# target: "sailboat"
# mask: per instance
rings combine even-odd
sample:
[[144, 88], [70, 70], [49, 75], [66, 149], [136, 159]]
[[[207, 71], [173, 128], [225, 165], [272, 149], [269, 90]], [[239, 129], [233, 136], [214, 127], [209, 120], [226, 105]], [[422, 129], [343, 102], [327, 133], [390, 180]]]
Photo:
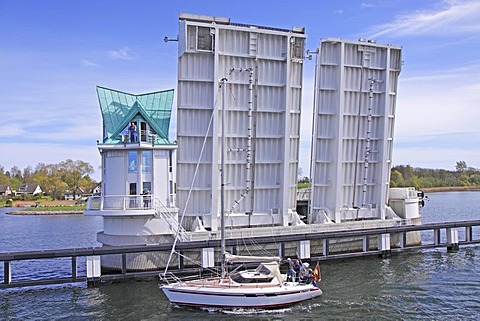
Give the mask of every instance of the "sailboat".
[[[314, 279], [309, 282], [301, 281], [297, 278], [288, 278], [280, 272], [281, 257], [242, 256], [232, 255], [226, 252], [225, 231], [224, 177], [225, 105], [225, 89], [226, 77], [222, 81], [222, 93], [223, 101], [222, 105], [221, 178], [221, 275], [217, 277], [196, 279], [184, 281], [174, 277], [174, 282], [162, 285], [161, 289], [171, 303], [180, 306], [231, 309], [235, 308], [258, 309], [270, 309], [290, 306], [299, 302], [314, 298], [323, 294]], [[248, 263], [259, 263], [257, 268], [252, 270], [236, 271], [227, 274], [227, 263]], [[161, 273], [160, 278], [168, 283], [167, 273]]]

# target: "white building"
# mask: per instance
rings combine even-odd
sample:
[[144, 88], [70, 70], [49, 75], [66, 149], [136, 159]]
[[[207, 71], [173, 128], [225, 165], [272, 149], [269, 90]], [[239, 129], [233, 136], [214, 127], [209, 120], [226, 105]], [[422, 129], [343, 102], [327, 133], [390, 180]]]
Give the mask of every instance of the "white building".
[[355, 41], [328, 38], [321, 40], [317, 53], [314, 108], [314, 117], [311, 165], [311, 195], [310, 200], [311, 222], [333, 221], [338, 223], [350, 220], [365, 219], [385, 219], [389, 210], [387, 206], [390, 176], [398, 78], [401, 70], [401, 47], [378, 44], [372, 41]]
[[179, 56], [178, 66], [177, 123], [178, 154], [177, 161], [177, 197], [180, 213], [185, 215], [184, 228], [190, 229], [194, 221], [199, 221], [207, 228], [215, 230], [219, 227], [220, 197], [221, 111], [220, 79], [226, 78], [227, 89], [225, 121], [225, 191], [225, 208], [227, 212], [227, 227], [242, 227], [268, 225], [288, 225], [298, 219], [295, 215], [302, 85], [305, 34], [303, 28], [282, 29], [232, 23], [230, 19], [186, 14], [181, 14], [178, 40]]

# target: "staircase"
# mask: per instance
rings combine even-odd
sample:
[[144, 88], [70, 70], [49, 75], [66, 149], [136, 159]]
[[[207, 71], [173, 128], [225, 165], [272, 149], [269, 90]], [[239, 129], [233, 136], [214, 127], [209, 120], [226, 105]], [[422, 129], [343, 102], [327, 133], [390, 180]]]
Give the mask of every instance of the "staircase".
[[171, 208], [166, 207], [159, 199], [155, 198], [153, 201], [153, 206], [155, 210], [155, 217], [163, 220], [168, 226], [173, 235], [177, 237], [180, 242], [190, 241], [190, 237], [188, 235], [186, 230], [180, 225], [178, 220], [177, 211], [172, 211]]

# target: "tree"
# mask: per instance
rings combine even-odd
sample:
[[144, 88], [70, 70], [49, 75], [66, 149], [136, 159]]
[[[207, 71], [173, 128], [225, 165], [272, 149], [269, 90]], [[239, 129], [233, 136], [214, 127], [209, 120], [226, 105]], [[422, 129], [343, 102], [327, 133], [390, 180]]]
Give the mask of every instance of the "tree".
[[31, 166], [27, 166], [23, 171], [23, 180], [24, 184], [32, 183], [32, 178], [33, 172]]
[[65, 190], [67, 186], [62, 180], [59, 165], [53, 164], [49, 164], [39, 163], [36, 167], [32, 178], [35, 182], [41, 186], [44, 193], [50, 196], [54, 199], [61, 199]]
[[455, 167], [457, 172], [462, 173], [467, 169], [467, 166], [465, 161], [458, 161], [460, 162], [456, 162], [456, 166]]
[[15, 178], [21, 181], [23, 181], [22, 173], [18, 166], [13, 166], [10, 171], [10, 176], [11, 178]]
[[391, 177], [390, 181], [391, 187], [405, 187], [405, 181], [402, 174], [398, 169], [394, 168], [392, 168], [391, 173]]
[[68, 159], [59, 163], [59, 167], [61, 175], [62, 180], [72, 192], [75, 200], [77, 190], [81, 185], [84, 178], [88, 176], [94, 172], [93, 167], [89, 163], [79, 160], [75, 161]]

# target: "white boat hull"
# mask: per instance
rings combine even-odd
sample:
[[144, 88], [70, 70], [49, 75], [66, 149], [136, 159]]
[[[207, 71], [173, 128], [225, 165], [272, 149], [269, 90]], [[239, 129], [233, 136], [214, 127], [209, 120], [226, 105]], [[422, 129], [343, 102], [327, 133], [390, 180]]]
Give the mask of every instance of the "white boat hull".
[[238, 287], [218, 286], [213, 287], [184, 285], [180, 284], [165, 285], [161, 288], [171, 303], [182, 306], [205, 307], [228, 308], [262, 308], [266, 309], [284, 307], [319, 296], [323, 293], [319, 288], [309, 284], [305, 284], [290, 285], [287, 283], [281, 286], [257, 287], [253, 285], [246, 287], [242, 286]]

